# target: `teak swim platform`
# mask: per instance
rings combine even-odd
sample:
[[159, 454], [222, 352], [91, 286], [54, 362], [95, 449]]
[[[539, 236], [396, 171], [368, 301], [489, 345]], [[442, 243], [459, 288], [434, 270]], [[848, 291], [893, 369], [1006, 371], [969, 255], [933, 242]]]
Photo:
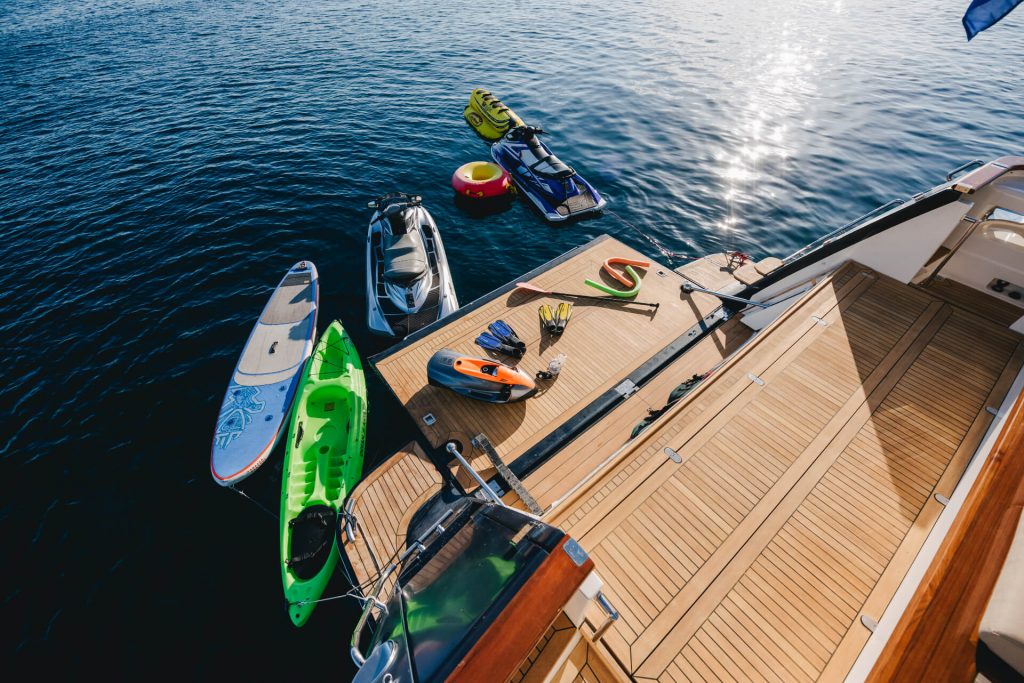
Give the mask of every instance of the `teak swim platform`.
[[[430, 445], [437, 448], [454, 439], [468, 450], [475, 435], [484, 432], [504, 460], [514, 460], [607, 393], [626, 392], [628, 388], [616, 389], [645, 361], [683, 337], [721, 307], [718, 299], [705, 294], [683, 295], [679, 289], [685, 279], [666, 267], [653, 263], [643, 278], [642, 299], [662, 303], [656, 311], [615, 299], [606, 303], [586, 301], [576, 303], [571, 325], [558, 339], [541, 331], [537, 314], [538, 305], [560, 301], [559, 297], [524, 293], [509, 285], [473, 303], [394, 348], [372, 358], [371, 362], [422, 430]], [[469, 400], [427, 383], [426, 363], [434, 352], [444, 347], [474, 357], [485, 353], [473, 343], [476, 336], [497, 318], [507, 321], [527, 344], [530, 351], [517, 364], [531, 375], [547, 367], [548, 359], [561, 352], [568, 356], [565, 372], [554, 381], [539, 382], [539, 395], [521, 403], [498, 406]], [[602, 237], [521, 278], [547, 289], [589, 295], [594, 291], [583, 283], [585, 279], [598, 277], [605, 258], [627, 255], [641, 259], [641, 255], [612, 238]], [[492, 467], [484, 454], [478, 452], [470, 463], [481, 473]], [[512, 360], [499, 354], [493, 357], [506, 362]]]
[[[495, 679], [519, 681], [793, 681], [934, 678], [947, 660], [956, 680], [971, 680], [980, 639], [998, 646], [1013, 634], [981, 614], [1001, 568], [1020, 520], [1024, 467], [1008, 445], [1024, 440], [1024, 308], [1010, 278], [977, 271], [978, 254], [1006, 253], [1010, 268], [1024, 269], [1008, 246], [988, 253], [990, 234], [1006, 228], [1005, 206], [1019, 211], [1024, 245], [1024, 159], [995, 175], [988, 167], [917, 197], [906, 206], [782, 260], [741, 263], [728, 254], [712, 254], [673, 271], [651, 260], [639, 298], [661, 304], [655, 312], [610, 302], [579, 305], [563, 337], [553, 339], [541, 331], [535, 309], [557, 296], [522, 294], [509, 283], [370, 361], [414, 419], [423, 435], [380, 466], [350, 497], [343, 546], [355, 581], [369, 597], [406, 589], [419, 596], [444, 575], [439, 568], [473, 547], [459, 500], [519, 515], [562, 537], [568, 555], [594, 569], [583, 583], [562, 572], [577, 590], [560, 611], [546, 612], [544, 579], [528, 579], [491, 624], [503, 640], [483, 637], [451, 655], [447, 680], [460, 680], [461, 661], [478, 667], [484, 642]], [[495, 318], [510, 322], [529, 349], [519, 365], [533, 374], [556, 352], [569, 356], [561, 375], [521, 405], [492, 406], [426, 384], [425, 361], [439, 347], [479, 356], [472, 339]], [[551, 290], [583, 294], [607, 258], [652, 259], [604, 236], [520, 278]], [[757, 297], [769, 307], [730, 305], [729, 298], [682, 290], [685, 282], [743, 299]], [[520, 615], [525, 594], [539, 613], [533, 626], [508, 624], [501, 616]], [[913, 257], [886, 253], [884, 240], [908, 242], [897, 230], [916, 236]], [[985, 593], [978, 593], [964, 562], [976, 562]], [[949, 615], [950, 626], [922, 624], [927, 614]], [[669, 405], [668, 395], [689, 379], [687, 391]], [[556, 550], [537, 572], [549, 578]], [[930, 655], [914, 647], [915, 636], [930, 644]], [[976, 514], [991, 526], [977, 527], [964, 514]], [[358, 661], [362, 620], [352, 643]], [[455, 647], [455, 635], [430, 647]], [[991, 551], [974, 540], [993, 538]]]

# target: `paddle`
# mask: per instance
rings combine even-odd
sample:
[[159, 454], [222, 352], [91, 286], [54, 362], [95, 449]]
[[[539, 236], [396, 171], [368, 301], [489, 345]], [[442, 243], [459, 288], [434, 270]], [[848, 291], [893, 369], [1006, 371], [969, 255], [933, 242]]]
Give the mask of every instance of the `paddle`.
[[550, 291], [541, 288], [528, 282], [519, 282], [514, 286], [518, 289], [537, 293], [569, 298], [592, 300], [603, 302], [619, 303], [624, 304], [632, 304], [650, 307], [657, 309], [661, 303], [647, 303], [609, 297], [582, 295]]

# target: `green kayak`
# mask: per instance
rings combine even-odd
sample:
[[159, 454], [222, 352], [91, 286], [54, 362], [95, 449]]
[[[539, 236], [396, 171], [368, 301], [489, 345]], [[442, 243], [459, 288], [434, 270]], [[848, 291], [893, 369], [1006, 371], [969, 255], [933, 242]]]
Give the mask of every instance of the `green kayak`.
[[365, 377], [357, 351], [339, 321], [334, 321], [322, 335], [301, 378], [292, 411], [282, 476], [281, 529], [281, 560], [283, 584], [290, 617], [297, 627], [305, 624], [326, 587], [340, 558], [336, 538], [337, 515], [347, 495], [360, 479], [363, 464], [367, 410]]

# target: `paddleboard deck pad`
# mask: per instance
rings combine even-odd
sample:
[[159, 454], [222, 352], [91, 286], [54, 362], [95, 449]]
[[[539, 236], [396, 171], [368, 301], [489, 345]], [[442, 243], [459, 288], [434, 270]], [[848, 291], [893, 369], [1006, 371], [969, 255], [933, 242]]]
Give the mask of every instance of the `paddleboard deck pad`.
[[291, 408], [299, 378], [312, 351], [316, 328], [319, 292], [317, 270], [311, 261], [302, 261], [291, 268], [275, 290], [253, 329], [236, 366], [218, 416], [211, 452], [211, 474], [218, 484], [229, 487], [250, 475], [263, 464], [281, 436]]

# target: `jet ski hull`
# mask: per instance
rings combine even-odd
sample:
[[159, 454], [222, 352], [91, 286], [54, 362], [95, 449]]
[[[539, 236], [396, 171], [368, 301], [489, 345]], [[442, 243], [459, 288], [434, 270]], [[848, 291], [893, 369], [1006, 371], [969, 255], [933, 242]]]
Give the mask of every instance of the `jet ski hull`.
[[564, 179], [549, 178], [534, 172], [529, 168], [537, 159], [524, 143], [505, 137], [491, 146], [491, 157], [507, 171], [518, 189], [549, 222], [560, 222], [598, 212], [605, 206], [606, 201], [591, 184], [576, 173]]

